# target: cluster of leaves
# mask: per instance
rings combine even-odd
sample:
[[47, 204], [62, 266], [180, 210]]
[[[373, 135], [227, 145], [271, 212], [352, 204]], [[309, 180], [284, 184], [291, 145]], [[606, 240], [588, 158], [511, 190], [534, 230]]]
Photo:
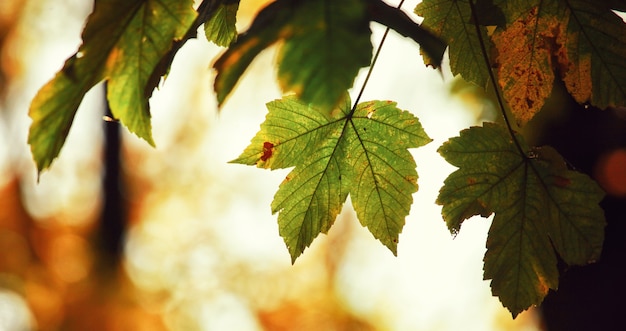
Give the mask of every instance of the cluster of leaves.
[[[402, 11], [377, 0], [276, 0], [260, 11], [247, 31], [238, 35], [235, 26], [239, 0], [204, 0], [195, 11], [190, 0], [98, 0], [83, 32], [83, 44], [56, 76], [38, 92], [30, 108], [32, 122], [29, 141], [39, 171], [46, 169], [59, 154], [82, 98], [89, 89], [102, 80], [109, 82], [107, 96], [114, 118], [152, 145], [149, 98], [180, 48], [203, 25], [207, 40], [228, 48], [212, 65], [217, 73], [214, 86], [218, 102], [221, 106], [253, 59], [263, 50], [278, 42], [277, 79], [287, 97], [268, 103], [267, 119], [244, 152], [234, 162], [272, 169], [294, 167], [279, 188], [271, 207], [278, 214], [279, 230], [294, 261], [318, 235], [329, 230], [349, 194], [360, 221], [371, 233], [395, 254], [400, 233], [418, 187], [416, 165], [408, 150], [431, 142], [417, 118], [388, 101], [351, 102], [346, 92], [360, 68], [371, 65], [370, 22], [381, 23], [420, 44], [425, 64], [438, 68], [447, 44], [452, 72], [481, 87], [496, 86], [497, 95], [503, 94], [502, 113], [506, 117], [505, 104], [521, 126], [530, 120], [542, 107], [558, 76], [576, 100], [603, 108], [626, 104], [626, 24], [610, 10], [626, 10], [619, 1], [565, 0], [424, 0], [414, 11], [425, 19], [420, 27]], [[582, 265], [598, 259], [603, 242], [604, 216], [598, 204], [604, 194], [589, 177], [569, 169], [558, 152], [549, 147], [531, 147], [510, 127], [488, 123], [467, 129], [441, 146], [438, 153], [458, 169], [447, 178], [437, 200], [450, 231], [456, 235], [465, 219], [475, 215], [495, 215], [487, 241], [484, 279], [491, 279], [492, 291], [514, 315], [541, 302], [549, 290], [558, 288], [557, 258], [571, 265]]]

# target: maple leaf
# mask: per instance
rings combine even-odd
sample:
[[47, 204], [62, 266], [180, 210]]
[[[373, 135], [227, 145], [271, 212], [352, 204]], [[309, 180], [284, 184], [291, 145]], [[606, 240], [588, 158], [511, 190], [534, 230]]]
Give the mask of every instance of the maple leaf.
[[361, 224], [367, 227], [371, 233], [396, 255], [398, 238], [412, 203], [412, 193], [417, 191], [417, 175], [415, 162], [407, 149], [423, 146], [431, 141], [424, 131], [418, 119], [408, 112], [398, 109], [393, 101], [372, 101], [360, 103], [352, 113], [347, 93], [340, 107], [331, 113], [314, 108], [294, 96], [288, 96], [267, 104], [269, 112], [258, 133], [240, 156], [232, 162], [272, 169], [295, 167], [282, 183], [272, 202], [272, 212], [278, 212], [279, 231], [287, 246], [293, 261], [308, 247], [316, 236], [329, 230], [349, 194]]
[[626, 57], [626, 26], [622, 20], [606, 6], [600, 3], [585, 0], [561, 1], [509, 1], [502, 4], [502, 10], [507, 20], [506, 28], [496, 30], [492, 39], [498, 52], [494, 61], [497, 63], [499, 85], [520, 125], [526, 124], [543, 106], [547, 98], [551, 94], [556, 72], [563, 81], [569, 93], [580, 103], [589, 102], [600, 108], [612, 106], [623, 106], [626, 102], [626, 64], [617, 60]]
[[550, 289], [556, 289], [558, 285], [557, 254], [569, 265], [583, 265], [596, 260], [601, 253], [605, 223], [602, 209], [598, 205], [604, 194], [594, 181], [585, 175], [574, 171], [568, 170], [562, 158], [554, 149], [547, 147], [530, 149], [519, 134], [514, 137], [529, 156], [521, 154], [505, 128], [493, 123], [484, 123], [482, 127], [472, 127], [461, 132], [459, 137], [452, 138], [437, 150], [450, 163], [459, 168], [446, 179], [436, 202], [443, 206], [442, 214], [453, 235], [459, 231], [463, 221], [471, 216], [495, 214], [487, 239], [487, 251], [484, 258], [484, 279], [491, 279], [492, 293], [500, 298], [502, 304], [510, 310], [514, 317], [522, 311], [541, 302]]
[[558, 53], [559, 62], [562, 69], [561, 74], [568, 90], [579, 103], [588, 102], [602, 109], [612, 106], [626, 106], [626, 63], [620, 59], [626, 58], [626, 25], [623, 20], [612, 11], [598, 2], [575, 0], [562, 5], [567, 15], [561, 24], [567, 24], [565, 32], [561, 37], [560, 44], [565, 46], [567, 51]]
[[215, 6], [209, 10], [210, 16], [205, 20], [204, 29], [207, 40], [214, 42], [217, 46], [228, 46], [237, 38], [236, 23], [236, 16], [239, 6], [239, 0], [221, 0], [212, 2], [211, 1], [210, 6]]
[[[485, 68], [485, 62], [480, 42], [478, 37], [469, 2], [452, 0], [424, 0], [415, 7], [415, 14], [424, 17], [422, 25], [444, 40], [449, 46], [450, 69], [454, 75], [461, 75], [461, 78], [485, 88], [489, 76]], [[478, 1], [476, 6], [481, 14], [480, 25], [489, 25], [504, 24], [504, 18], [498, 7], [483, 1]], [[483, 40], [488, 40], [486, 27], [481, 26], [480, 30], [483, 35]], [[424, 62], [428, 65], [432, 65], [432, 59], [424, 54]]]
[[540, 18], [537, 7], [532, 7], [527, 14], [519, 18], [505, 29], [494, 34], [493, 39], [497, 52], [496, 60], [498, 71], [498, 82], [503, 92], [503, 95], [520, 125], [527, 123], [543, 106], [546, 100], [551, 93], [554, 81], [554, 72], [552, 58], [559, 27], [559, 21], [555, 19]]
[[102, 80], [108, 80], [108, 91], [107, 95], [113, 115], [133, 132], [153, 145], [148, 100], [156, 83], [150, 79], [155, 68], [171, 46], [173, 41], [184, 36], [196, 17], [192, 0], [103, 0], [95, 2], [94, 11], [90, 16], [82, 36], [83, 43], [75, 54], [66, 61], [64, 66], [49, 83], [40, 89], [32, 102], [29, 114], [33, 121], [30, 129], [28, 142], [39, 171], [47, 168], [59, 153], [68, 133], [77, 109], [87, 91]]

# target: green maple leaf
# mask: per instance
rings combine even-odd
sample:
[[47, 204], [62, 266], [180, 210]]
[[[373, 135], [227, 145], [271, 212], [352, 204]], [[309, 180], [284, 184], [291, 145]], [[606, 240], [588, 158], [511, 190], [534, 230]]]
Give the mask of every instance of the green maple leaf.
[[278, 81], [283, 91], [296, 93], [303, 101], [314, 104], [319, 108], [330, 110], [339, 104], [346, 90], [351, 87], [358, 70], [370, 64], [372, 49], [370, 38], [369, 21], [366, 16], [364, 2], [360, 0], [346, 0], [342, 1], [324, 0], [319, 1], [307, 0], [295, 2], [284, 0], [278, 0], [265, 7], [258, 15], [252, 25], [215, 63], [214, 67], [217, 71], [214, 87], [220, 105], [224, 102], [245, 70], [256, 56], [264, 49], [276, 42], [282, 40], [278, 58]]
[[293, 261], [308, 247], [316, 236], [329, 230], [349, 194], [361, 224], [367, 227], [375, 237], [396, 254], [398, 238], [412, 203], [412, 193], [417, 191], [417, 175], [415, 162], [407, 149], [423, 146], [431, 141], [424, 131], [418, 119], [408, 112], [398, 109], [393, 101], [373, 101], [360, 103], [352, 113], [349, 97], [344, 97], [343, 103], [331, 113], [319, 110], [293, 96], [288, 96], [267, 104], [269, 112], [260, 130], [242, 154], [232, 162], [272, 169], [295, 167], [282, 183], [272, 202], [272, 212], [278, 212], [279, 231], [287, 246]]
[[[424, 0], [415, 7], [415, 14], [424, 17], [422, 25], [444, 40], [449, 46], [450, 67], [453, 74], [458, 74], [466, 80], [485, 88], [489, 76], [486, 67], [475, 24], [472, 17], [471, 8], [468, 1], [446, 0]], [[504, 18], [498, 8], [485, 1], [478, 1], [476, 5], [480, 18], [480, 25], [491, 25], [504, 24]], [[483, 35], [483, 40], [488, 40], [486, 27], [481, 26], [480, 30]], [[433, 62], [430, 57], [424, 56], [425, 63], [430, 66]], [[487, 43], [486, 47], [491, 46]]]
[[29, 114], [32, 119], [28, 142], [39, 171], [43, 170], [49, 166], [59, 153], [68, 133], [77, 109], [87, 91], [102, 80], [108, 80], [108, 91], [107, 95], [113, 115], [138, 136], [153, 144], [148, 99], [157, 83], [151, 77], [162, 58], [172, 46], [172, 42], [183, 37], [191, 26], [196, 16], [192, 0], [100, 0], [95, 2], [94, 11], [90, 16], [82, 36], [83, 43], [75, 55], [68, 59], [61, 71], [39, 91], [32, 102]]
[[563, 160], [554, 149], [547, 147], [531, 149], [526, 145], [521, 136], [515, 135], [520, 145], [529, 156], [521, 155], [506, 129], [493, 123], [484, 123], [484, 127], [472, 127], [461, 132], [460, 136], [451, 139], [439, 148], [439, 153], [450, 163], [459, 168], [446, 179], [436, 202], [443, 206], [442, 213], [446, 222], [452, 233], [459, 231], [464, 220], [474, 215], [486, 216], [495, 213], [487, 241], [487, 251], [484, 258], [484, 279], [491, 279], [492, 292], [515, 316], [531, 306], [540, 304], [549, 289], [556, 289], [558, 285], [557, 254], [569, 265], [583, 265], [596, 260], [601, 252], [605, 223], [602, 209], [598, 205], [604, 194], [594, 181], [585, 175], [568, 169]]
[[239, 6], [239, 0], [219, 0], [221, 1], [211, 2], [212, 7], [209, 11], [211, 15], [207, 19], [204, 24], [204, 29], [207, 40], [214, 42], [217, 46], [228, 46], [237, 38], [236, 21], [236, 16]]
[[306, 1], [294, 14], [292, 19], [293, 33], [280, 49], [278, 61], [278, 78], [283, 91], [294, 91], [302, 101], [309, 103], [315, 103], [318, 107], [326, 109], [333, 109], [344, 95], [344, 91], [351, 87], [354, 79], [360, 68], [369, 66], [372, 52], [370, 36], [369, 22], [365, 15], [365, 9], [362, 0], [323, 0], [319, 1]]

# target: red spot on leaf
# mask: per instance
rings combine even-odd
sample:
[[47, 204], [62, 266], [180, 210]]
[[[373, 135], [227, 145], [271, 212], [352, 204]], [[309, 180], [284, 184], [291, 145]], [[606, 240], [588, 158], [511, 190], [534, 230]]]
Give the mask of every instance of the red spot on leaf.
[[475, 182], [477, 182], [475, 178], [470, 177], [470, 178], [467, 179], [468, 186], [469, 185], [473, 185], [477, 183]]
[[559, 187], [566, 187], [570, 185], [571, 184], [571, 180], [567, 178], [559, 176], [553, 176], [553, 184]]
[[273, 144], [269, 142], [264, 142], [263, 147], [263, 154], [260, 159], [265, 162], [266, 161], [273, 155], [273, 150], [274, 144]]

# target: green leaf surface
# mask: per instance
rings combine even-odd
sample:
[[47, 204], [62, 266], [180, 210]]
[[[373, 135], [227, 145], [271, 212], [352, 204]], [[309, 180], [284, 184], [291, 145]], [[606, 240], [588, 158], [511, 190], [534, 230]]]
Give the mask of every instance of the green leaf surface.
[[214, 6], [211, 10], [211, 16], [204, 22], [204, 29], [207, 40], [213, 42], [219, 46], [228, 46], [237, 38], [236, 21], [236, 16], [239, 6], [239, 0], [221, 0], [215, 2]]
[[283, 91], [296, 93], [303, 102], [313, 103], [320, 108], [329, 110], [338, 105], [346, 90], [351, 87], [358, 70], [369, 65], [372, 53], [369, 24], [365, 16], [363, 0], [320, 0], [318, 1], [305, 1], [294, 14], [291, 21], [293, 34], [281, 48], [278, 61], [278, 78]]
[[31, 105], [29, 115], [33, 119], [28, 139], [37, 167], [41, 171], [48, 167], [57, 156], [67, 136], [75, 114], [86, 92], [99, 82], [105, 79], [109, 81], [107, 95], [113, 115], [137, 135], [152, 144], [150, 117], [148, 99], [157, 82], [149, 80], [155, 68], [175, 40], [183, 37], [195, 19], [197, 13], [192, 9], [193, 0], [100, 0], [95, 2], [94, 12], [90, 15], [82, 37], [84, 41], [77, 53], [66, 61], [62, 70], [38, 92]]
[[258, 13], [249, 29], [244, 33], [238, 36], [236, 40], [216, 61], [212, 66], [217, 72], [214, 84], [214, 88], [219, 106], [222, 106], [226, 99], [230, 94], [245, 71], [259, 53], [276, 42], [281, 38], [289, 35], [290, 33], [286, 26], [292, 14], [292, 10], [287, 1], [279, 0], [271, 3]]
[[375, 237], [396, 254], [398, 238], [412, 203], [412, 193], [417, 191], [417, 175], [415, 163], [408, 149], [422, 146], [431, 141], [424, 131], [418, 119], [408, 112], [398, 109], [393, 101], [373, 101], [360, 103], [352, 114], [348, 95], [339, 108], [330, 113], [317, 109], [293, 96], [288, 96], [267, 104], [269, 112], [258, 133], [240, 156], [232, 162], [272, 169], [295, 167], [286, 177], [275, 196], [272, 205], [272, 212], [278, 212], [279, 233], [284, 239], [293, 261], [308, 247], [316, 236], [329, 230], [349, 193], [361, 224], [367, 227]]
[[596, 260], [601, 252], [605, 223], [602, 209], [598, 205], [604, 194], [594, 181], [585, 175], [567, 169], [563, 160], [556, 151], [548, 147], [530, 149], [518, 134], [516, 138], [528, 156], [519, 153], [506, 128], [492, 123], [484, 123], [483, 127], [474, 127], [462, 131], [459, 137], [452, 138], [441, 146], [438, 151], [449, 163], [459, 168], [446, 179], [436, 202], [443, 206], [442, 213], [451, 232], [455, 234], [460, 230], [463, 221], [471, 216], [495, 214], [487, 239], [487, 251], [484, 258], [484, 279], [491, 279], [492, 292], [515, 316], [531, 306], [540, 304], [549, 290], [558, 288], [557, 254], [569, 265], [583, 265]]
[[255, 19], [252, 25], [214, 64], [217, 74], [214, 85], [219, 105], [223, 103], [254, 58], [263, 50], [278, 41], [283, 41], [278, 55], [278, 80], [283, 91], [296, 93], [303, 101], [315, 104], [318, 108], [330, 110], [340, 103], [345, 91], [350, 88], [359, 69], [369, 65], [372, 52], [369, 27], [362, 0], [333, 1], [329, 0], [316, 1], [310, 0], [298, 1], [276, 0], [263, 9]]
[[[415, 7], [415, 14], [424, 17], [422, 25], [444, 40], [449, 46], [450, 69], [454, 75], [460, 74], [462, 78], [485, 88], [488, 78], [488, 74], [472, 15], [470, 6], [468, 1], [447, 0], [424, 0]], [[483, 25], [488, 24], [495, 25], [499, 23], [504, 23], [503, 18], [497, 7], [487, 5], [484, 1], [478, 1], [477, 5], [479, 9], [479, 23]], [[485, 41], [489, 40], [484, 26], [481, 26], [481, 32]], [[427, 65], [432, 65], [432, 59], [424, 55], [424, 60]], [[491, 47], [488, 43], [485, 47]]]

